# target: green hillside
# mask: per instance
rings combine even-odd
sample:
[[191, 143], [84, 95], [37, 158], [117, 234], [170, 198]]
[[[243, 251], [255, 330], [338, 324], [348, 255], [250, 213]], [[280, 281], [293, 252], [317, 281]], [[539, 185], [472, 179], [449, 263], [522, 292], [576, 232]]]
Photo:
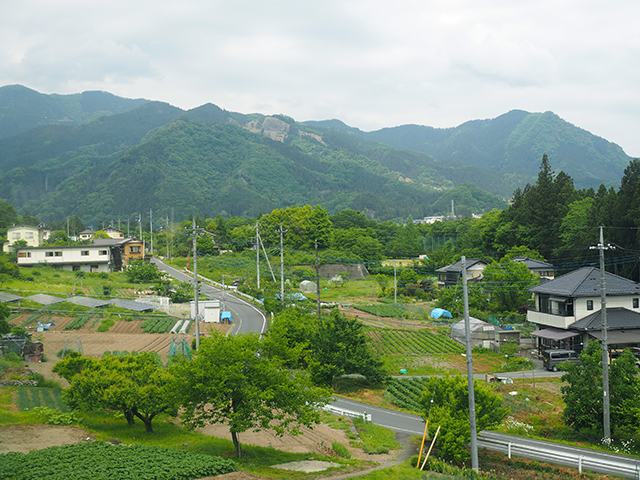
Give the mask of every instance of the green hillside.
[[27, 131], [39, 126], [50, 125], [70, 125], [79, 124], [101, 115], [110, 115], [127, 112], [140, 106], [149, 101], [142, 99], [129, 99], [118, 97], [106, 92], [92, 91], [69, 95], [46, 95], [20, 85], [0, 86], [0, 139], [10, 137]]
[[491, 169], [500, 173], [520, 177], [531, 183], [537, 174], [541, 157], [546, 152], [554, 163], [556, 170], [568, 173], [579, 187], [597, 187], [602, 183], [609, 184], [618, 183], [630, 159], [619, 146], [570, 124], [551, 112], [531, 113], [519, 110], [513, 110], [494, 119], [469, 121], [455, 128], [440, 129], [416, 125], [405, 125], [366, 133], [347, 126], [338, 121], [320, 122], [307, 122], [312, 126], [321, 126], [344, 131], [354, 132], [363, 138], [388, 145], [398, 149], [409, 149], [425, 153], [441, 161], [452, 161], [461, 164]]
[[[273, 208], [305, 204], [322, 204], [332, 211], [350, 208], [367, 211], [377, 218], [386, 219], [409, 215], [418, 218], [432, 213], [431, 206], [442, 195], [441, 191], [400, 180], [377, 162], [345, 149], [338, 150], [319, 144], [321, 152], [314, 156], [302, 151], [302, 144], [316, 142], [302, 139], [285, 143], [273, 140], [230, 123], [207, 125], [185, 119], [179, 119], [151, 135], [143, 142], [120, 155], [85, 162], [75, 159], [85, 166], [60, 183], [55, 190], [38, 199], [28, 201], [23, 207], [43, 218], [63, 218], [72, 211], [91, 222], [114, 216], [125, 216], [151, 209], [166, 212], [172, 210], [178, 218], [195, 211], [212, 216], [222, 211], [232, 215], [255, 215], [270, 212]], [[496, 205], [505, 206], [497, 198]]]

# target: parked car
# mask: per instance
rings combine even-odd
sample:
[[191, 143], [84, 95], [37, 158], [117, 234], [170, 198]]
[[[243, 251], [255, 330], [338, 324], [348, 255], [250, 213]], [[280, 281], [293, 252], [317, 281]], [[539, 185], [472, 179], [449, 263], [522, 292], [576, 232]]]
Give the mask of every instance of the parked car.
[[566, 361], [574, 363], [579, 363], [579, 355], [573, 350], [565, 350], [559, 349], [557, 350], [545, 350], [542, 352], [543, 360], [543, 364], [546, 369], [554, 372], [558, 370], [558, 365]]

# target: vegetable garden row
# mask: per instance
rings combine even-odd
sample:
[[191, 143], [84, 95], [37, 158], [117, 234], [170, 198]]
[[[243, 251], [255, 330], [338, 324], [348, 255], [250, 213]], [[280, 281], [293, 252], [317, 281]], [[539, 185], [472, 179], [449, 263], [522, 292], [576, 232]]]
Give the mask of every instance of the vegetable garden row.
[[0, 479], [19, 479], [78, 480], [90, 479], [139, 480], [149, 479], [160, 480], [187, 480], [229, 473], [237, 469], [235, 462], [229, 459], [201, 454], [158, 447], [138, 445], [114, 445], [104, 442], [87, 442], [46, 448], [41, 450], [35, 450], [25, 454], [18, 452], [10, 452], [0, 455]]
[[427, 330], [408, 330], [382, 329], [374, 331], [368, 331], [369, 342], [375, 352], [379, 355], [434, 354], [432, 353], [464, 353], [465, 347], [452, 340], [444, 334], [435, 334]]
[[385, 391], [383, 393], [383, 397], [388, 401], [396, 405], [401, 408], [418, 413], [422, 413], [423, 407], [419, 404], [426, 379], [416, 378], [405, 378], [403, 379], [392, 379], [388, 381]]

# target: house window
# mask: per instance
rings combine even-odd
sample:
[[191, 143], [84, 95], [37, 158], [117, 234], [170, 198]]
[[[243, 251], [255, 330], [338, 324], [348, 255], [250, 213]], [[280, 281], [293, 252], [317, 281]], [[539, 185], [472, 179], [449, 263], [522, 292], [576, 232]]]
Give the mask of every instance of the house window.
[[593, 300], [587, 300], [587, 310], [591, 311], [592, 309], [593, 311]]
[[12, 234], [12, 239], [20, 239], [21, 237], [21, 236], [20, 232], [15, 232], [13, 233]]
[[79, 265], [75, 265], [73, 266], [72, 267], [72, 271], [78, 271], [80, 270], [80, 266]]
[[141, 251], [141, 247], [139, 246], [130, 246], [129, 249], [130, 253], [140, 253]]
[[639, 308], [639, 302], [640, 302], [639, 298], [633, 298], [633, 308]]
[[33, 232], [25, 232], [25, 239], [33, 239], [34, 237], [34, 236]]
[[27, 257], [27, 252], [19, 252], [18, 255], [19, 258], [23, 258]]
[[62, 251], [56, 251], [55, 254], [56, 257], [62, 257]]
[[46, 252], [45, 251], [45, 256], [48, 257], [52, 257], [54, 256], [54, 252], [48, 252], [50, 251]]
[[99, 255], [107, 255], [108, 251], [107, 253], [107, 250], [99, 250]]
[[81, 256], [87, 256], [89, 255], [89, 251], [85, 250], [83, 251], [81, 251]]

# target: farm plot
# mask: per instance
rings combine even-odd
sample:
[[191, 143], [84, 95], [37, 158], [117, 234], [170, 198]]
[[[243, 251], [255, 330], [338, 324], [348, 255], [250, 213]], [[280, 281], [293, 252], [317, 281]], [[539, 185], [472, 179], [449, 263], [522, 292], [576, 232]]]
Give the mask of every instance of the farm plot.
[[449, 338], [443, 334], [433, 333], [428, 330], [415, 330], [386, 329], [377, 331], [368, 331], [369, 343], [378, 355], [422, 355], [440, 353], [460, 353], [464, 352], [464, 347]]
[[381, 317], [402, 318], [410, 318], [411, 314], [406, 310], [392, 305], [382, 304], [371, 304], [369, 305], [354, 305], [354, 308], [367, 313]]
[[425, 379], [417, 378], [406, 378], [404, 379], [392, 379], [388, 382], [383, 394], [383, 398], [393, 404], [403, 409], [415, 412], [422, 412], [422, 407], [419, 402], [422, 394], [425, 383]]

